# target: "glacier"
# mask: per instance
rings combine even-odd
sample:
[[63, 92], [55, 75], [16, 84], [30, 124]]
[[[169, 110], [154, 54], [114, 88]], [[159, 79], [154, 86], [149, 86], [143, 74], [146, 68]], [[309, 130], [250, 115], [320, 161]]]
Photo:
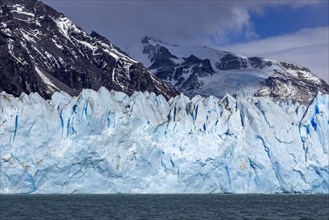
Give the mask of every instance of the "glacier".
[[168, 101], [162, 96], [147, 92], [135, 92], [131, 97], [121, 92], [109, 91], [102, 87], [97, 91], [85, 89], [78, 97], [72, 97], [64, 92], [55, 92], [50, 100], [45, 100], [36, 93], [24, 94], [17, 98], [4, 92], [0, 93], [1, 124], [0, 133], [0, 193], [170, 193], [329, 193], [329, 94], [318, 93], [309, 106], [288, 101], [274, 103], [270, 99], [258, 97], [246, 97], [234, 98], [228, 94], [223, 98], [195, 96], [191, 99], [183, 95], [176, 96]]

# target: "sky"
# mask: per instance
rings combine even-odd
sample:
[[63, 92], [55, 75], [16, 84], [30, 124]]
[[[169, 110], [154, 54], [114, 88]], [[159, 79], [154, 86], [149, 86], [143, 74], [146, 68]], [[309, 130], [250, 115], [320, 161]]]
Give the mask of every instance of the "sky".
[[108, 0], [44, 0], [45, 3], [62, 12], [78, 25], [87, 31], [94, 31], [106, 37], [115, 44], [124, 50], [134, 43], [140, 40], [143, 36], [148, 35], [166, 42], [181, 45], [199, 45], [206, 46], [221, 50], [225, 50], [249, 56], [257, 56], [289, 62], [309, 67], [316, 74], [329, 83], [329, 66], [328, 61], [329, 33], [329, 0], [247, 0], [243, 1], [233, 0]]

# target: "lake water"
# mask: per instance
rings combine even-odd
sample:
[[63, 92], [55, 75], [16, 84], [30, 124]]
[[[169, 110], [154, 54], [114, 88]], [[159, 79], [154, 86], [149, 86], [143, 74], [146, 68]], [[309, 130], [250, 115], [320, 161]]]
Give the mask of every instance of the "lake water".
[[15, 219], [123, 219], [322, 219], [329, 220], [329, 195], [178, 195], [174, 194], [172, 195], [0, 195], [0, 220]]

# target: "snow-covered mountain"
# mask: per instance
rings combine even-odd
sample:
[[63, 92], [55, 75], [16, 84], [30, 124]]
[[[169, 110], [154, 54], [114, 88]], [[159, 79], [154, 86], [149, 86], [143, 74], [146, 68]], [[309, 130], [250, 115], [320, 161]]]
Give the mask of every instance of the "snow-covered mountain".
[[301, 103], [308, 104], [319, 91], [323, 93], [329, 94], [329, 85], [324, 81], [315, 75], [307, 68], [300, 66], [283, 62], [256, 57], [247, 57], [228, 52], [215, 50], [207, 47], [197, 46], [183, 46], [168, 44], [150, 37], [146, 36], [141, 42], [131, 45], [127, 50], [131, 56], [143, 62], [145, 66], [157, 76], [162, 79], [174, 88], [190, 97], [197, 95], [207, 96], [212, 95], [221, 98], [227, 93], [234, 95], [265, 97], [269, 97], [275, 101], [282, 101], [290, 99]]
[[88, 34], [62, 14], [37, 0], [0, 0], [0, 90], [18, 96], [22, 93], [38, 92], [43, 98], [50, 98], [55, 91], [65, 91], [72, 95], [78, 95], [83, 88], [98, 89], [102, 86], [111, 89], [131, 94], [135, 91], [148, 91], [163, 95], [167, 98], [178, 94], [156, 77], [151, 74], [142, 64], [131, 58], [108, 40], [94, 32]]
[[48, 102], [35, 93], [28, 95], [23, 93], [18, 99], [4, 92], [0, 93], [0, 138], [1, 142], [0, 193], [7, 193], [207, 193], [211, 192], [246, 193], [329, 193], [329, 151], [328, 146], [329, 122], [329, 95], [319, 93], [308, 107], [288, 102], [277, 104], [266, 98], [259, 97], [247, 98], [234, 98], [228, 95], [221, 100], [212, 96], [205, 98], [196, 95], [192, 100], [182, 94], [167, 101], [163, 96], [145, 92], [136, 92], [130, 97], [124, 93], [111, 91], [101, 88], [98, 92], [84, 89], [78, 97], [72, 97], [63, 92], [56, 92]]

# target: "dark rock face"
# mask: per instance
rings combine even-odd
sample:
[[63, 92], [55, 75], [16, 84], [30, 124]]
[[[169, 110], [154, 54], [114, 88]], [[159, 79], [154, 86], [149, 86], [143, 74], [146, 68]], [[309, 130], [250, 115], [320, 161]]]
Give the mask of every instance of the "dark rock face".
[[329, 85], [321, 79], [317, 78], [310, 78], [310, 72], [301, 72], [301, 70], [305, 71], [308, 69], [304, 67], [298, 67], [297, 65], [290, 64], [297, 71], [296, 75], [287, 74], [286, 72], [282, 71], [278, 71], [272, 76], [268, 77], [265, 81], [261, 83], [261, 88], [254, 95], [260, 97], [270, 97], [276, 101], [283, 101], [289, 99], [293, 100], [294, 102], [298, 102], [307, 105], [319, 91], [329, 94]]
[[[173, 60], [178, 58], [174, 56], [168, 51], [168, 49], [159, 45], [154, 46], [150, 44], [146, 44], [143, 50], [143, 53], [148, 55], [148, 57], [152, 63], [152, 65], [147, 69], [151, 70], [156, 70], [155, 74], [158, 78], [166, 80], [167, 78], [171, 78], [172, 74], [175, 72], [176, 64]], [[149, 39], [146, 35], [146, 37], [142, 39], [142, 42], [148, 42]]]
[[248, 58], [251, 65], [255, 68], [264, 68], [272, 66], [275, 66], [274, 74], [265, 79], [261, 84], [260, 88], [255, 92], [255, 96], [267, 97], [271, 97], [275, 101], [283, 101], [289, 99], [295, 102], [298, 102], [307, 105], [319, 91], [323, 93], [329, 94], [329, 86], [326, 82], [315, 75], [311, 71], [311, 70], [305, 67], [289, 63], [270, 60], [266, 60], [261, 58], [256, 57]]
[[253, 68], [261, 68], [268, 67], [272, 65], [271, 61], [263, 61], [265, 60], [259, 57], [251, 57], [249, 58], [248, 59], [248, 60], [250, 64]]
[[221, 61], [216, 63], [216, 68], [220, 70], [231, 70], [236, 69], [247, 68], [247, 60], [233, 55], [234, 54], [227, 54], [219, 60]]
[[293, 70], [300, 71], [311, 72], [309, 68], [304, 67], [293, 64], [285, 63], [287, 62], [279, 62], [279, 63], [283, 68]]
[[72, 95], [78, 94], [82, 89], [87, 88], [97, 90], [102, 86], [111, 89], [131, 94], [135, 91], [147, 91], [161, 94], [167, 98], [174, 96], [178, 93], [153, 75], [140, 63], [132, 59], [104, 37], [94, 32], [89, 35], [62, 14], [41, 2], [34, 0], [0, 0], [0, 90], [18, 96], [22, 93], [38, 92], [43, 98], [48, 98], [56, 91], [62, 90]]
[[198, 76], [205, 76], [212, 75], [214, 72], [209, 59], [205, 59], [203, 60], [198, 58], [193, 55], [189, 56], [191, 57], [186, 58], [182, 64], [182, 66], [186, 69], [192, 67], [192, 69], [194, 73], [198, 73]]
[[203, 83], [199, 81], [199, 77], [208, 76], [213, 74], [214, 72], [209, 59], [200, 59], [196, 56], [192, 55], [186, 58], [182, 58], [180, 59], [174, 55], [166, 48], [158, 44], [156, 45], [149, 44], [150, 37], [146, 37], [141, 40], [144, 45], [143, 53], [147, 55], [152, 64], [148, 69], [153, 70], [156, 76], [165, 81], [175, 89], [187, 95], [192, 96], [196, 95], [197, 88]]
[[166, 79], [166, 77], [171, 75], [175, 70], [176, 64], [172, 59], [177, 59], [177, 57], [173, 56], [166, 48], [159, 46], [155, 46], [149, 45], [148, 47], [144, 48], [145, 53], [148, 53], [151, 61], [153, 64], [147, 69], [152, 70], [157, 69], [156, 75], [161, 79]]

